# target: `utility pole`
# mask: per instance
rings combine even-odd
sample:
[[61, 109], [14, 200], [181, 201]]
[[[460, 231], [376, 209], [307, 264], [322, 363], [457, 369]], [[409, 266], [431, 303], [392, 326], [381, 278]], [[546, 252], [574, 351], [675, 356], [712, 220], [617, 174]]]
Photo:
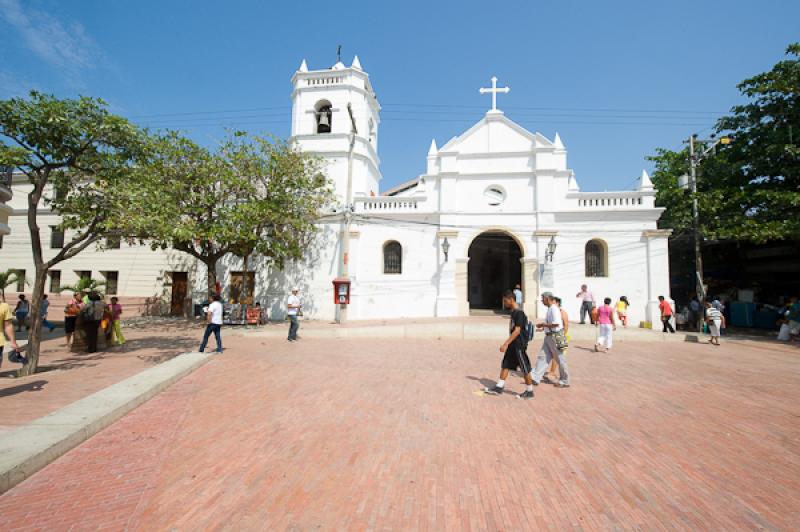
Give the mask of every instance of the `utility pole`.
[[701, 330], [701, 325], [704, 313], [705, 290], [704, 285], [702, 259], [701, 247], [699, 231], [699, 215], [697, 193], [697, 178], [696, 171], [697, 161], [695, 155], [695, 143], [696, 135], [689, 136], [690, 166], [690, 182], [692, 198], [693, 233], [694, 241], [695, 271], [696, 292], [700, 306], [700, 312], [698, 315], [698, 330]]
[[[699, 221], [699, 213], [697, 191], [697, 165], [710, 154], [715, 153], [717, 144], [727, 145], [731, 143], [733, 137], [725, 136], [718, 139], [713, 138], [705, 140], [697, 140], [697, 134], [692, 134], [686, 142], [689, 146], [690, 175], [679, 178], [679, 186], [684, 189], [688, 183], [692, 197], [692, 212], [695, 266], [695, 274], [696, 292], [701, 309], [698, 318], [698, 330], [702, 329], [704, 311], [704, 305], [706, 297], [703, 270]], [[710, 143], [711, 145], [699, 153], [695, 153], [699, 144], [701, 148]]]
[[[346, 202], [344, 214], [344, 228], [342, 236], [342, 248], [340, 270], [342, 278], [349, 278], [350, 225], [352, 220], [353, 209], [352, 196], [352, 180], [353, 158], [356, 134], [358, 133], [353, 113], [351, 104], [347, 103], [347, 108], [351, 123], [351, 129], [349, 137], [348, 166], [347, 182], [345, 202]], [[345, 323], [347, 319], [347, 304], [337, 304], [337, 312], [336, 323]]]

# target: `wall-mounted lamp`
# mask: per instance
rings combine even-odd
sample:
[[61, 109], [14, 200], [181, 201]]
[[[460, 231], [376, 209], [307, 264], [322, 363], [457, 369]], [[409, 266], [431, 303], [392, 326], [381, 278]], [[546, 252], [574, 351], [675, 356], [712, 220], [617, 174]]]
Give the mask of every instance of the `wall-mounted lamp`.
[[551, 238], [547, 246], [546, 254], [546, 258], [548, 262], [552, 262], [553, 258], [557, 245], [554, 236], [551, 236]]
[[448, 255], [450, 247], [450, 245], [447, 237], [445, 237], [442, 243], [442, 250], [444, 254], [445, 258], [445, 262], [449, 261], [448, 260]]

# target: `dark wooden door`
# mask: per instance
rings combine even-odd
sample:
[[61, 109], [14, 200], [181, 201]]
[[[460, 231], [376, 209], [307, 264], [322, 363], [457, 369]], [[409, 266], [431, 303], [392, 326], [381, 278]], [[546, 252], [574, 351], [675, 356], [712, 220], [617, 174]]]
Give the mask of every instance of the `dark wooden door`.
[[183, 315], [183, 305], [187, 294], [188, 276], [187, 272], [171, 272], [172, 282], [171, 315]]

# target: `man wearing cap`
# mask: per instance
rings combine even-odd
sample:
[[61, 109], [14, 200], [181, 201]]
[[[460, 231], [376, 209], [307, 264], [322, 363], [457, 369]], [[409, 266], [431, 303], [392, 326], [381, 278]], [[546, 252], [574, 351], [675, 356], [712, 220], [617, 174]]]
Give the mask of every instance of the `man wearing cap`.
[[545, 338], [538, 354], [535, 368], [532, 374], [533, 382], [537, 385], [541, 382], [550, 362], [554, 358], [558, 361], [559, 375], [559, 381], [554, 385], [564, 388], [569, 387], [569, 376], [567, 364], [563, 351], [557, 348], [553, 335], [564, 329], [560, 308], [555, 303], [555, 298], [551, 292], [544, 292], [541, 297], [543, 303], [548, 309], [543, 323], [537, 324], [537, 329], [545, 331]]
[[299, 328], [298, 313], [301, 307], [301, 301], [298, 295], [299, 291], [298, 287], [293, 287], [287, 301], [287, 312], [290, 322], [288, 337], [288, 341], [292, 342], [297, 340], [297, 332]]

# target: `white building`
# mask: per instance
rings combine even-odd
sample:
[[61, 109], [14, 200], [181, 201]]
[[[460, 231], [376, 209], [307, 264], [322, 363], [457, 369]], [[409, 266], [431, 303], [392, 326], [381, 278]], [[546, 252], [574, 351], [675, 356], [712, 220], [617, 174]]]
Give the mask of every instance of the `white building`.
[[13, 209], [7, 203], [13, 197], [11, 185], [12, 172], [10, 168], [0, 167], [0, 250], [2, 247], [2, 239], [11, 232], [8, 223], [9, 216]]
[[[306, 261], [288, 266], [284, 272], [271, 271], [253, 260], [247, 269], [255, 272], [256, 299], [271, 308], [274, 317], [282, 315], [287, 289], [296, 283], [304, 293], [305, 316], [331, 320], [336, 316], [332, 280], [342, 274], [345, 258], [353, 286], [347, 319], [465, 316], [479, 309], [498, 309], [502, 291], [521, 283], [528, 312], [533, 314], [538, 295], [547, 289], [561, 296], [570, 315], [576, 317], [580, 302], [574, 297], [581, 284], [588, 284], [599, 301], [626, 295], [632, 304], [628, 314], [632, 323], [658, 320], [657, 295], [669, 296], [667, 235], [655, 225], [663, 209], [654, 206], [655, 192], [647, 173], [643, 171], [635, 190], [612, 192], [581, 192], [573, 172], [567, 167], [567, 152], [557, 133], [553, 140], [521, 128], [496, 107], [497, 90], [493, 81], [491, 109], [469, 129], [438, 147], [434, 139], [427, 155], [427, 173], [381, 194], [378, 150], [380, 106], [368, 76], [356, 58], [349, 68], [339, 62], [330, 69], [308, 71], [305, 60], [292, 78], [292, 142], [300, 149], [322, 156], [340, 202], [339, 210], [322, 218], [317, 245], [310, 249]], [[183, 255], [136, 248], [87, 253], [72, 259], [71, 270], [90, 269], [113, 258], [122, 295], [180, 298], [170, 286], [174, 271], [189, 282], [194, 301], [204, 298], [205, 276], [202, 265]], [[233, 286], [234, 277], [241, 278], [242, 260], [230, 257], [218, 272], [225, 287]], [[546, 251], [551, 241], [557, 245], [551, 261]], [[344, 256], [344, 234], [349, 235], [349, 253]], [[6, 248], [0, 251], [0, 262], [6, 263]]]

